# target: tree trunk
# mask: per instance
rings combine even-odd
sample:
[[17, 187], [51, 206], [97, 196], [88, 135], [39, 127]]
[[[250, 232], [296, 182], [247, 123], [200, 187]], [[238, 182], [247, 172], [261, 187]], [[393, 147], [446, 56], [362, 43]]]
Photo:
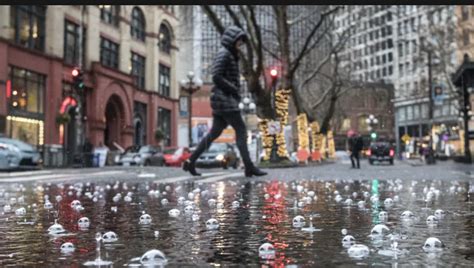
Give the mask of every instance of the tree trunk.
[[337, 97], [336, 90], [334, 90], [333, 94], [330, 99], [330, 103], [329, 105], [328, 112], [326, 113], [321, 125], [321, 133], [325, 135], [326, 135], [330, 127], [330, 121], [333, 116], [336, 107]]

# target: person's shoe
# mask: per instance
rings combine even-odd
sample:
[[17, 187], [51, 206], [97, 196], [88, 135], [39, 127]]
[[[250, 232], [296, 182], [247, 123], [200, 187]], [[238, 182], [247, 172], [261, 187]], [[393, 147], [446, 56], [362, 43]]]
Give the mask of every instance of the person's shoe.
[[260, 169], [254, 166], [253, 167], [249, 169], [245, 169], [245, 176], [248, 177], [252, 177], [253, 175], [258, 176], [263, 176], [268, 174], [267, 172], [263, 171]]
[[196, 171], [194, 163], [192, 163], [188, 160], [187, 160], [183, 162], [183, 170], [189, 172], [194, 176], [201, 176], [201, 173], [199, 173]]

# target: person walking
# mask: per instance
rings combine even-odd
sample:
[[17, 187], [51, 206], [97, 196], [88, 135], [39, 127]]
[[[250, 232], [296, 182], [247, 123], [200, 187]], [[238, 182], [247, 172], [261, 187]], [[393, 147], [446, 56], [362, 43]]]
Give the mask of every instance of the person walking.
[[360, 169], [360, 152], [363, 148], [363, 141], [360, 135], [356, 133], [355, 133], [350, 137], [349, 142], [349, 149], [351, 153], [350, 158], [351, 160], [352, 168], [356, 168], [355, 162], [355, 160], [357, 164], [357, 168]]
[[241, 28], [234, 26], [226, 28], [221, 38], [222, 47], [218, 52], [214, 60], [212, 68], [212, 79], [214, 84], [211, 95], [211, 106], [213, 114], [213, 121], [211, 130], [201, 141], [189, 159], [184, 162], [183, 166], [183, 170], [188, 171], [194, 176], [202, 175], [195, 170], [195, 162], [201, 154], [209, 148], [214, 140], [219, 137], [222, 132], [228, 125], [232, 126], [236, 134], [236, 142], [245, 167], [245, 177], [266, 175], [267, 173], [259, 169], [252, 163], [247, 146], [247, 134], [246, 127], [240, 112], [238, 105], [241, 99], [240, 92], [240, 78], [238, 62], [239, 58], [238, 54], [240, 46], [247, 41], [247, 35]]

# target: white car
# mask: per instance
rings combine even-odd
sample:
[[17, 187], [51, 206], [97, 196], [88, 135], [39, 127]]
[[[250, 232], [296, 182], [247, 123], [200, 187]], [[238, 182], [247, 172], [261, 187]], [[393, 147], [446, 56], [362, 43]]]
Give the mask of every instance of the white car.
[[0, 137], [0, 170], [23, 169], [34, 169], [38, 167], [41, 161], [40, 155], [36, 149], [31, 145], [19, 140], [2, 137]]

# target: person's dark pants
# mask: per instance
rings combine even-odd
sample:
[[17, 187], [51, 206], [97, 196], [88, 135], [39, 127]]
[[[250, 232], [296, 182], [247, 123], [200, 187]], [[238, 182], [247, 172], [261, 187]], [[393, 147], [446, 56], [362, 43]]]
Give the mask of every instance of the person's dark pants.
[[361, 168], [360, 167], [359, 152], [357, 151], [353, 151], [355, 152], [352, 152], [350, 157], [353, 169], [354, 168], [356, 167], [355, 165], [354, 158], [355, 158], [357, 163], [357, 168]]
[[217, 114], [213, 114], [213, 120], [212, 127], [210, 131], [200, 142], [196, 149], [190, 157], [189, 160], [193, 163], [197, 160], [200, 155], [209, 148], [214, 140], [218, 138], [224, 129], [229, 125], [231, 125], [235, 131], [236, 135], [236, 140], [237, 146], [240, 152], [241, 157], [246, 169], [252, 168], [253, 164], [250, 157], [247, 145], [247, 133], [245, 124], [240, 113], [241, 112], [222, 112]]

